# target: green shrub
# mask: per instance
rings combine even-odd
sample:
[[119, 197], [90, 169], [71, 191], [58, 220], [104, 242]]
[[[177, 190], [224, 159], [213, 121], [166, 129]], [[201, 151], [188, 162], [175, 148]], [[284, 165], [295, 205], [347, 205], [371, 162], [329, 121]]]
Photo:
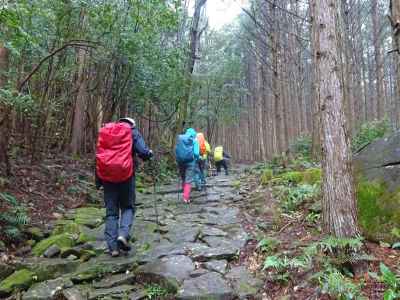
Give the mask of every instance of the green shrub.
[[295, 171], [291, 171], [284, 173], [278, 177], [285, 181], [296, 184], [301, 182], [303, 179], [303, 174], [302, 172]]
[[156, 284], [150, 284], [145, 287], [145, 291], [146, 293], [147, 299], [161, 299], [169, 294], [169, 291], [166, 289]]
[[22, 238], [23, 227], [29, 223], [29, 217], [27, 213], [27, 208], [23, 204], [19, 203], [17, 199], [13, 195], [6, 193], [0, 193], [0, 231], [3, 233], [1, 238], [9, 241], [18, 240]]
[[357, 135], [354, 136], [352, 140], [352, 149], [355, 153], [370, 143], [375, 140], [382, 137], [386, 134], [390, 132], [391, 129], [388, 120], [382, 120], [380, 121], [374, 121], [366, 123], [362, 125], [360, 130]]
[[309, 158], [311, 157], [312, 144], [312, 140], [310, 136], [303, 136], [301, 137], [300, 137], [294, 142], [290, 145], [290, 152], [294, 154], [295, 156], [299, 156], [300, 155], [304, 157]]
[[313, 185], [319, 183], [321, 180], [321, 169], [319, 168], [312, 168], [308, 169], [303, 172], [303, 176], [302, 183]]
[[267, 168], [263, 170], [262, 171], [261, 178], [260, 180], [262, 185], [267, 185], [273, 177], [273, 170], [268, 168]]

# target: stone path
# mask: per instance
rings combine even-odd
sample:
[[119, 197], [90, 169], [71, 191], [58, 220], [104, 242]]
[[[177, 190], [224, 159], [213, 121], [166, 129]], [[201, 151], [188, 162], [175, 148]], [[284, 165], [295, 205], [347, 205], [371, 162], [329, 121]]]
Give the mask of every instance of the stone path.
[[[54, 256], [55, 258], [36, 257], [23, 260], [16, 267], [16, 272], [0, 284], [0, 296], [19, 289], [23, 290], [33, 284], [23, 295], [21, 299], [50, 299], [56, 295], [60, 299], [76, 300], [81, 299], [146, 299], [146, 288], [157, 285], [170, 292], [170, 299], [253, 299], [262, 283], [251, 275], [244, 267], [231, 265], [249, 239], [240, 222], [238, 204], [243, 200], [233, 185], [234, 177], [209, 177], [207, 192], [193, 192], [193, 201], [189, 205], [182, 203], [182, 195], [177, 192], [177, 186], [163, 186], [155, 197], [151, 194], [138, 194], [136, 218], [133, 234], [135, 238], [134, 249], [128, 254], [114, 259], [104, 253], [105, 247], [103, 236], [104, 225], [102, 217], [103, 210], [96, 209], [71, 212], [65, 220], [59, 221], [50, 239], [56, 236], [69, 237], [74, 241], [47, 243], [41, 241], [32, 250], [38, 255]], [[30, 282], [25, 282], [19, 277], [28, 278]]]

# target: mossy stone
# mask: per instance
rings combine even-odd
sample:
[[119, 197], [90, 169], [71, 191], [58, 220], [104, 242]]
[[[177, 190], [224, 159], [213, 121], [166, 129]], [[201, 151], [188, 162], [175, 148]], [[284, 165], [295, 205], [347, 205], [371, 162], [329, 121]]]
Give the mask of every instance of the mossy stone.
[[78, 208], [76, 212], [74, 218], [75, 223], [93, 228], [100, 226], [104, 221], [105, 215], [105, 210], [103, 209], [98, 208], [94, 207], [85, 207], [83, 208]]
[[8, 295], [12, 293], [13, 291], [18, 290], [23, 290], [27, 289], [34, 283], [35, 279], [35, 273], [31, 271], [26, 269], [22, 269], [15, 272], [5, 279], [0, 283], [0, 297], [3, 297]]
[[36, 227], [31, 227], [26, 230], [26, 231], [33, 240], [38, 241], [42, 240], [45, 236], [43, 232], [40, 228]]
[[74, 236], [74, 235], [67, 233], [62, 233], [64, 234], [55, 235], [51, 236], [48, 238], [40, 242], [34, 247], [32, 251], [34, 255], [39, 256], [43, 255], [43, 254], [49, 247], [53, 245], [57, 245], [61, 250], [64, 250], [72, 247], [76, 244], [76, 240]]
[[78, 224], [70, 220], [58, 220], [53, 231], [53, 234], [56, 235], [67, 233], [70, 234], [74, 234], [79, 235], [81, 232], [81, 225]]
[[357, 188], [357, 192], [359, 219], [359, 223], [365, 237], [370, 240], [391, 243], [395, 242], [395, 237], [392, 233], [394, 228], [400, 227], [400, 189], [394, 192], [390, 192], [384, 182], [374, 181], [368, 181], [364, 179], [358, 179]]

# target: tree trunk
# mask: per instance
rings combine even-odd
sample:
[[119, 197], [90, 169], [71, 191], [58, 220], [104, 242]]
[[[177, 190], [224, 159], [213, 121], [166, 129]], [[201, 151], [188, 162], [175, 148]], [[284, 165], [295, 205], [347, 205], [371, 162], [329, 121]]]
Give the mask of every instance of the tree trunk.
[[336, 25], [336, 15], [337, 9], [335, 0], [317, 0], [316, 7], [317, 29], [319, 33], [319, 49], [317, 59], [320, 78], [319, 83], [319, 91], [321, 99], [322, 152], [323, 158], [323, 182], [322, 186], [323, 194], [323, 219], [326, 230], [331, 234], [338, 237], [354, 237], [358, 235], [356, 207], [354, 185], [352, 172], [351, 155], [344, 114], [343, 92], [340, 83], [339, 54]]
[[[11, 168], [7, 151], [9, 142], [10, 132], [10, 115], [11, 111], [10, 107], [0, 103], [0, 164], [0, 168], [3, 163], [5, 166], [5, 172], [8, 177], [11, 172]], [[0, 89], [5, 88], [7, 83], [8, 78], [9, 62], [9, 51], [0, 42]]]
[[396, 0], [390, 0], [390, 16], [391, 24], [392, 28], [393, 48], [398, 50], [392, 55], [396, 55], [394, 61], [396, 62], [395, 67], [395, 75], [396, 79], [395, 88], [395, 116], [396, 128], [400, 128], [400, 1]]
[[372, 25], [373, 42], [374, 50], [375, 73], [376, 87], [376, 96], [374, 104], [374, 112], [377, 119], [382, 119], [384, 116], [385, 98], [384, 91], [384, 87], [383, 62], [382, 51], [381, 49], [379, 13], [378, 8], [378, 0], [372, 0], [371, 3]]
[[188, 108], [189, 101], [192, 83], [192, 76], [195, 64], [196, 58], [196, 54], [199, 40], [200, 36], [199, 31], [199, 24], [202, 8], [205, 4], [207, 0], [196, 0], [195, 5], [195, 9], [193, 17], [192, 24], [190, 31], [190, 49], [185, 71], [186, 75], [186, 81], [185, 92], [182, 99], [181, 98], [179, 113], [177, 122], [177, 126], [176, 135], [182, 132], [184, 128], [185, 123], [187, 122]]
[[[71, 146], [71, 151], [73, 155], [77, 155], [81, 154], [84, 147], [85, 141], [84, 137], [85, 129], [85, 115], [86, 111], [87, 89], [87, 81], [85, 72], [86, 50], [84, 49], [77, 49], [77, 63], [78, 67], [77, 82], [78, 90], [74, 109], [74, 113], [72, 129]], [[82, 28], [84, 27], [85, 19], [85, 14], [82, 10], [81, 15]]]

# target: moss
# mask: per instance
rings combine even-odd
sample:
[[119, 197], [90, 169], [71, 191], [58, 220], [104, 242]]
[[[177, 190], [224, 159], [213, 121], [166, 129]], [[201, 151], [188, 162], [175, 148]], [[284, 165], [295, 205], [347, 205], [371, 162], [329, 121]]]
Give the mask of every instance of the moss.
[[267, 168], [262, 171], [261, 178], [261, 184], [263, 185], [267, 185], [273, 177], [273, 170]]
[[234, 181], [232, 183], [232, 187], [236, 189], [239, 189], [241, 185], [241, 181], [239, 180]]
[[70, 220], [61, 220], [57, 221], [55, 228], [53, 231], [53, 235], [57, 235], [66, 233], [79, 235], [81, 232], [81, 226], [78, 224]]
[[17, 271], [12, 274], [1, 282], [0, 285], [0, 296], [5, 296], [11, 294], [13, 291], [18, 290], [22, 290], [27, 289], [34, 283], [35, 277], [35, 273], [26, 269], [22, 269], [22, 270]]
[[366, 238], [375, 241], [382, 241], [390, 243], [394, 241], [395, 236], [391, 233], [393, 229], [400, 226], [400, 190], [390, 193], [385, 184], [377, 181], [371, 182], [359, 178], [357, 186], [357, 192], [359, 219], [359, 223]]
[[74, 236], [68, 233], [63, 233], [65, 234], [54, 235], [40, 242], [34, 247], [32, 251], [34, 255], [39, 256], [41, 256], [49, 247], [53, 245], [57, 245], [61, 250], [64, 250], [73, 247], [76, 243]]
[[312, 185], [317, 183], [321, 181], [321, 169], [319, 168], [312, 168], [305, 170], [303, 173], [302, 183], [304, 183]]
[[287, 172], [280, 175], [279, 178], [283, 179], [282, 180], [297, 184], [298, 183], [302, 182], [303, 178], [303, 174], [302, 172], [294, 171], [289, 171], [291, 172]]
[[31, 227], [26, 230], [26, 231], [30, 237], [36, 241], [39, 241], [43, 239], [44, 238], [44, 234], [40, 228], [35, 227]]
[[82, 208], [79, 208], [76, 212], [74, 218], [75, 223], [81, 225], [85, 225], [89, 227], [94, 228], [100, 226], [104, 221], [105, 214], [105, 210], [103, 209], [98, 208], [94, 207], [86, 207]]

